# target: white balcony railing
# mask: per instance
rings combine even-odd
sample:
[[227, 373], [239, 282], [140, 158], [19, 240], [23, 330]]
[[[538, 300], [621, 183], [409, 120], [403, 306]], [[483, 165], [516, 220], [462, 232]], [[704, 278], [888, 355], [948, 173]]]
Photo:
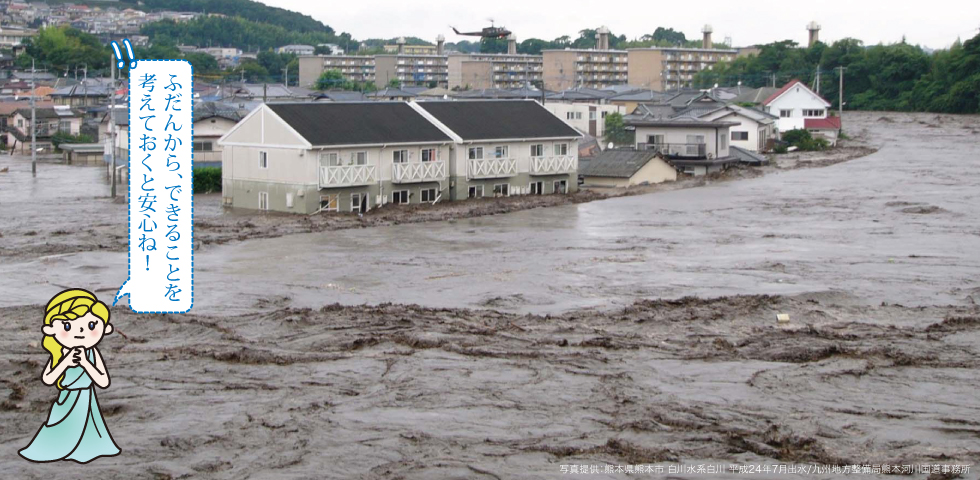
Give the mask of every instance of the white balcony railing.
[[510, 158], [486, 158], [488, 159], [469, 160], [468, 178], [495, 178], [517, 176], [517, 163], [516, 159]]
[[530, 174], [537, 175], [561, 174], [575, 171], [574, 156], [557, 156], [535, 157], [531, 157]]
[[320, 188], [329, 188], [353, 186], [366, 185], [377, 181], [376, 170], [375, 166], [371, 165], [352, 165], [348, 166], [320, 166], [319, 183]]
[[397, 163], [393, 164], [392, 180], [395, 183], [412, 183], [442, 181], [446, 179], [446, 163], [439, 161], [429, 161], [431, 162], [411, 163]]

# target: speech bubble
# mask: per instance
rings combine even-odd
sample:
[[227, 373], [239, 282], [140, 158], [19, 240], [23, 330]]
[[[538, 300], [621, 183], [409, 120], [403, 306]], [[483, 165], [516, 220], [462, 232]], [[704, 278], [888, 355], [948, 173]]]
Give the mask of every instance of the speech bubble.
[[129, 183], [128, 208], [129, 222], [128, 279], [117, 292], [113, 306], [122, 296], [129, 295], [130, 308], [136, 313], [185, 313], [193, 307], [193, 69], [187, 60], [140, 60], [137, 64], [134, 58], [129, 73]]

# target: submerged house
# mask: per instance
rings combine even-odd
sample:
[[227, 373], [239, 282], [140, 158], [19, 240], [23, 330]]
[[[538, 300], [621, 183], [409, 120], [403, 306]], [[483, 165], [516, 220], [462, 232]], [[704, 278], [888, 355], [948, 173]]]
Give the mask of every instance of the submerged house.
[[584, 186], [599, 187], [626, 187], [675, 181], [677, 177], [677, 170], [666, 161], [654, 150], [608, 149], [590, 158], [587, 164], [580, 167], [579, 174], [583, 179]]
[[651, 118], [629, 116], [625, 122], [627, 127], [635, 130], [636, 150], [651, 150], [658, 153], [681, 171], [693, 175], [702, 175], [722, 170], [731, 165], [738, 163], [739, 159], [731, 155], [729, 148], [730, 129], [739, 123], [722, 120], [704, 120], [690, 116], [671, 118]]
[[580, 134], [532, 100], [404, 103], [400, 102], [346, 102], [265, 104], [253, 111], [218, 141], [222, 148], [223, 204], [252, 209], [308, 213], [322, 211], [363, 212], [384, 204], [416, 204], [497, 195], [563, 193], [576, 189], [577, 143]]

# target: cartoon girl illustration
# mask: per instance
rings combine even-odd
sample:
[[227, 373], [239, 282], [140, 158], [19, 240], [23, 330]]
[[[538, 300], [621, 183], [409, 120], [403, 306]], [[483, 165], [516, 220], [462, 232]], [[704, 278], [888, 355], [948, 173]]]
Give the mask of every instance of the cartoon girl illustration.
[[95, 347], [105, 336], [113, 332], [108, 307], [92, 293], [81, 289], [68, 289], [54, 296], [46, 305], [43, 328], [43, 347], [49, 352], [51, 357], [44, 370], [41, 380], [48, 385], [56, 385], [61, 393], [52, 407], [47, 421], [40, 428], [29, 445], [19, 452], [22, 457], [33, 462], [50, 462], [60, 460], [72, 460], [83, 464], [101, 456], [114, 456], [121, 452], [112, 439], [99, 408], [93, 384], [103, 389], [108, 388], [110, 379], [101, 355]]

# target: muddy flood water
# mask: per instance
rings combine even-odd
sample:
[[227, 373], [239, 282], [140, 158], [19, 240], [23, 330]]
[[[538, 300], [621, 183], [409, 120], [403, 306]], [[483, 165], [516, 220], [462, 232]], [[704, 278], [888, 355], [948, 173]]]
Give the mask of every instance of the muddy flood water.
[[[301, 233], [205, 244], [195, 253], [195, 306], [190, 315], [135, 315], [120, 303], [112, 312], [118, 332], [99, 345], [113, 379], [110, 389], [98, 392], [106, 422], [124, 453], [85, 465], [33, 465], [17, 456], [44, 420], [57, 392], [39, 381], [47, 354], [39, 347], [42, 304], [62, 287], [85, 287], [109, 302], [126, 277], [124, 206], [109, 199], [103, 170], [42, 163], [35, 181], [23, 158], [0, 159], [0, 231], [0, 314], [8, 328], [0, 341], [0, 470], [13, 478], [394, 478], [563, 478], [562, 466], [689, 465], [971, 465], [968, 479], [980, 472], [980, 252], [980, 117], [926, 114], [854, 113], [843, 118], [852, 143], [878, 149], [870, 155], [819, 168], [770, 169], [760, 176], [645, 194], [452, 220]], [[281, 220], [221, 210], [214, 195], [198, 199], [201, 220], [233, 226]], [[854, 478], [846, 474], [736, 474], [678, 473], [670, 478]], [[591, 473], [587, 478], [662, 478], [664, 474]], [[918, 473], [906, 478], [956, 478]], [[776, 323], [778, 313], [790, 314], [790, 323]]]

